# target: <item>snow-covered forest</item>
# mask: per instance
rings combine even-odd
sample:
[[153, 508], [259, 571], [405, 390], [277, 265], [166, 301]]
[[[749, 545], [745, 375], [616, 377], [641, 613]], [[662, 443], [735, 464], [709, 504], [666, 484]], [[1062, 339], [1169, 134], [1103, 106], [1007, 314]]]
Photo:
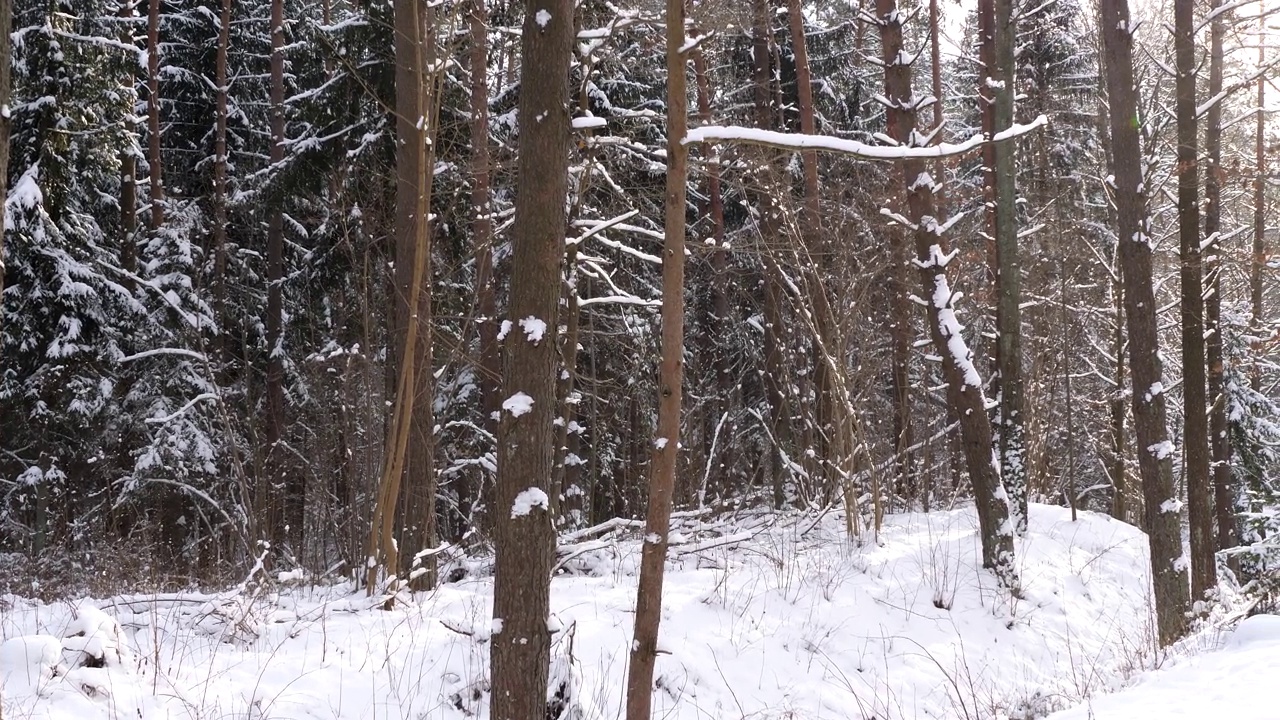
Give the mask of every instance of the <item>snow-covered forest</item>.
[[1260, 679], [1280, 666], [1280, 353], [1275, 152], [1280, 19], [1265, 0], [631, 0], [0, 0], [0, 254], [0, 717], [9, 718], [463, 718], [577, 720], [672, 718], [1121, 718], [1272, 714], [1280, 689]]

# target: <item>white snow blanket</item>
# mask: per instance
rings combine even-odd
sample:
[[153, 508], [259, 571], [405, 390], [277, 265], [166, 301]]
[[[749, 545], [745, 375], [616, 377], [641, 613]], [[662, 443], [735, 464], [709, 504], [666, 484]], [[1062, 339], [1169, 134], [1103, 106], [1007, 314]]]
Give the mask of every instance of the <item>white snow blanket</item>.
[[[1153, 645], [1146, 540], [1134, 527], [1086, 512], [1074, 523], [1066, 509], [1034, 505], [1027, 538], [1017, 541], [1024, 595], [1014, 599], [979, 565], [980, 551], [973, 508], [889, 517], [879, 537], [850, 543], [837, 512], [815, 524], [811, 517], [784, 518], [748, 533], [735, 526], [736, 543], [716, 546], [687, 531], [676, 537], [666, 584], [653, 716], [670, 720], [820, 718], [1032, 718], [1075, 705], [1118, 684], [1142, 666]], [[488, 718], [488, 650], [493, 630], [490, 578], [448, 584], [387, 611], [349, 586], [279, 588], [274, 594], [152, 595], [43, 605], [17, 598], [0, 598], [0, 700], [5, 718], [73, 720], [255, 718], [259, 719]], [[566, 564], [576, 573], [557, 577], [552, 586], [553, 688], [569, 700], [563, 718], [610, 720], [621, 717], [640, 547], [637, 531], [624, 540], [604, 541]], [[1238, 652], [1262, 652], [1266, 640]]]

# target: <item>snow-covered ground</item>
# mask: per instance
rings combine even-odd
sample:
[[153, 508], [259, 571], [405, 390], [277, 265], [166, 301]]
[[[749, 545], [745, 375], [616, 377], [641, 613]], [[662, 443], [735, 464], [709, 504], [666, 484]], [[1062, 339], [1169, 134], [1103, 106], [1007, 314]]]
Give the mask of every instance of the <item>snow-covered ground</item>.
[[[1145, 538], [1133, 528], [1104, 516], [1083, 513], [1075, 523], [1064, 508], [1032, 506], [1030, 534], [1018, 545], [1024, 597], [1012, 600], [977, 563], [979, 550], [973, 509], [889, 517], [878, 542], [848, 543], [840, 517], [743, 520], [734, 527], [736, 544], [699, 541], [686, 520], [687, 544], [674, 549], [666, 586], [653, 716], [672, 719], [766, 718], [1033, 718], [1123, 686], [1150, 658], [1151, 628]], [[214, 595], [136, 596], [43, 605], [12, 597], [0, 599], [0, 696], [5, 720], [40, 718], [67, 720], [186, 718], [192, 719], [487, 718], [487, 662], [491, 628], [491, 579], [454, 582], [386, 612], [347, 585], [232, 592]], [[553, 678], [567, 683], [575, 706], [565, 718], [612, 720], [621, 716], [639, 546], [634, 537], [619, 537], [567, 562], [577, 573], [554, 580], [552, 605], [559, 627], [553, 652]], [[1090, 701], [1098, 717], [1139, 718], [1116, 703], [1149, 687], [1153, 695], [1203, 673], [1223, 681], [1196, 701], [1232, 691], [1224, 676], [1269, 649], [1280, 655], [1280, 629], [1251, 620], [1237, 647], [1183, 661], [1126, 692]], [[1092, 717], [1086, 707], [1061, 716], [1062, 720]]]
[[1259, 615], [1245, 619], [1224, 638], [1221, 648], [1208, 652], [1174, 658], [1168, 666], [1142, 675], [1134, 685], [1116, 693], [1088, 699], [1078, 707], [1052, 716], [1050, 720], [1202, 720], [1221, 718], [1225, 720], [1275, 720], [1280, 717], [1280, 616]]

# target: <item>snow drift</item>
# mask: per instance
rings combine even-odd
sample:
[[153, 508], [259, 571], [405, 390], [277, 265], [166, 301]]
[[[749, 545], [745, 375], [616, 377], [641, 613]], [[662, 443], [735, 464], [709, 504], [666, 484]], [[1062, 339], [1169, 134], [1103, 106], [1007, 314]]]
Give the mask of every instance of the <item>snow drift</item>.
[[[1062, 507], [1032, 507], [1030, 531], [1017, 548], [1024, 595], [1011, 599], [983, 569], [973, 509], [891, 516], [877, 541], [858, 546], [843, 538], [841, 517], [774, 520], [736, 544], [701, 549], [693, 543], [672, 560], [666, 584], [653, 716], [678, 720], [717, 718], [1032, 718], [1076, 704], [1133, 669], [1152, 644], [1146, 541], [1140, 531], [1105, 516], [1083, 513], [1075, 523]], [[487, 718], [487, 652], [492, 638], [490, 579], [474, 579], [446, 585], [387, 612], [348, 585], [206, 595], [153, 595], [44, 605], [10, 597], [0, 602], [0, 694], [4, 717], [88, 720], [124, 718], [297, 718]], [[564, 564], [571, 572], [553, 581], [553, 704], [562, 719], [621, 718], [639, 551], [638, 537], [604, 543]]]

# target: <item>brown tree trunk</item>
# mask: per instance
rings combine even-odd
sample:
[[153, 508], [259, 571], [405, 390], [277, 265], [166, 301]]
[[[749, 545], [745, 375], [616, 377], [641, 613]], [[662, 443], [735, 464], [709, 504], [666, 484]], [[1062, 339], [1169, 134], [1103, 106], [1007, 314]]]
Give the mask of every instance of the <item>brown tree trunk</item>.
[[[11, 107], [11, 35], [9, 31], [12, 26], [12, 0], [0, 0], [0, 39], [0, 107]], [[9, 145], [11, 118], [9, 113], [0, 113], [0, 198], [6, 198], [8, 189], [8, 171], [10, 151]], [[5, 274], [4, 251], [4, 237], [5, 229], [3, 213], [0, 213], [0, 298], [3, 297]], [[3, 311], [3, 302], [0, 300], [0, 331], [3, 331], [4, 320]], [[0, 343], [0, 356], [3, 352], [3, 347]]]
[[[397, 377], [379, 491], [370, 532], [367, 586], [370, 593], [375, 592], [379, 562], [390, 577], [404, 570], [399, 548], [411, 542], [430, 548], [434, 543], [434, 510], [435, 476], [432, 461], [432, 410], [430, 402], [434, 387], [431, 363], [431, 252], [429, 226], [432, 156], [430, 137], [436, 125], [431, 80], [424, 72], [432, 57], [431, 11], [423, 0], [396, 0], [393, 6], [395, 31], [396, 83], [396, 227], [395, 308], [391, 342]], [[409, 485], [402, 536], [407, 542], [396, 542], [396, 511], [402, 487]], [[428, 556], [414, 586], [419, 589], [435, 584], [435, 556]], [[392, 593], [399, 587], [393, 583], [388, 589]]]
[[[426, 71], [435, 64], [435, 10], [431, 3], [420, 0], [403, 0], [405, 20], [418, 23], [416, 27], [397, 26], [410, 34], [397, 31], [397, 137], [405, 154], [396, 159], [406, 161], [406, 172], [397, 171], [397, 300], [401, 331], [416, 323], [417, 341], [411, 352], [402, 354], [403, 362], [413, 362], [409, 435], [403, 482], [407, 491], [401, 547], [427, 549], [436, 545], [435, 497], [437, 480], [434, 467], [434, 423], [433, 402], [435, 389], [433, 366], [431, 230], [429, 216], [435, 152], [433, 138], [436, 128], [434, 74]], [[428, 554], [414, 571], [413, 589], [420, 590], [435, 586], [436, 556]], [[410, 287], [413, 282], [421, 283], [416, 304], [410, 303]], [[414, 271], [420, 266], [422, 275], [415, 280]]]
[[[766, 261], [762, 280], [764, 287], [763, 293], [765, 370], [763, 380], [770, 408], [770, 433], [774, 441], [785, 446], [789, 438], [789, 425], [786, 418], [786, 396], [782, 390], [785, 379], [781, 291], [777, 275]], [[769, 0], [752, 0], [753, 116], [756, 127], [768, 130], [775, 128], [776, 120], [771, 82], [772, 54], [770, 49], [773, 30]], [[760, 217], [760, 228], [766, 256], [776, 246], [779, 234], [780, 218], [772, 193], [776, 185], [772, 175], [778, 153], [766, 148], [760, 157], [761, 171], [757, 176], [758, 192], [755, 201]], [[774, 505], [779, 508], [784, 504], [783, 473], [778, 470], [772, 478]]]
[[[131, 274], [136, 271], [137, 189], [136, 180], [137, 160], [132, 143], [128, 143], [127, 149], [120, 154], [120, 223], [121, 235], [120, 258], [121, 269]], [[132, 67], [122, 76], [122, 84], [125, 88], [124, 98], [126, 116], [132, 117], [136, 111], [136, 75]], [[132, 19], [137, 16], [135, 6], [132, 0], [123, 1], [118, 15], [125, 20], [121, 41], [131, 46], [134, 42]], [[136, 125], [131, 121], [125, 121], [128, 132], [136, 132]], [[131, 288], [133, 282], [126, 277], [124, 285]]]
[[[1009, 523], [1009, 506], [992, 453], [992, 436], [980, 379], [970, 351], [962, 338], [945, 269], [952, 255], [943, 252], [943, 229], [936, 218], [933, 180], [928, 176], [923, 159], [909, 158], [900, 161], [907, 202], [907, 218], [914, 226], [916, 261], [927, 307], [927, 319], [935, 352], [942, 357], [943, 375], [946, 382], [948, 404], [959, 418], [963, 449], [974, 492], [980, 526], [984, 567], [993, 569], [1002, 585], [1016, 592], [1019, 584], [1014, 557], [1013, 530]], [[885, 71], [886, 114], [890, 136], [903, 146], [913, 147], [917, 120], [917, 97], [913, 94], [911, 68], [903, 47], [903, 27], [896, 0], [876, 0], [876, 18], [881, 38], [881, 58]]]
[[[1254, 226], [1252, 249], [1252, 259], [1249, 276], [1251, 316], [1251, 334], [1256, 337], [1264, 337], [1263, 318], [1263, 277], [1267, 258], [1265, 241], [1266, 221], [1266, 185], [1267, 159], [1265, 141], [1266, 114], [1263, 109], [1266, 97], [1266, 77], [1259, 77], [1257, 83], [1257, 112], [1255, 130]], [[1261, 392], [1261, 375], [1255, 366], [1251, 375], [1251, 387], [1256, 392]], [[1260, 43], [1258, 51], [1258, 67], [1266, 67], [1266, 43]]]
[[149, 150], [148, 157], [151, 199], [151, 224], [153, 233], [157, 231], [164, 225], [164, 211], [165, 197], [161, 159], [161, 146], [159, 112], [159, 25], [161, 0], [149, 0], [147, 45], [148, 51], [148, 118]]
[[[284, 450], [278, 446], [283, 442], [285, 419], [283, 344], [283, 289], [284, 271], [283, 248], [283, 215], [277, 197], [270, 208], [267, 244], [267, 275], [268, 290], [265, 329], [268, 357], [266, 384], [267, 417], [266, 422], [267, 458], [266, 475], [272, 488], [280, 488], [279, 492], [267, 492], [270, 516], [279, 520], [267, 524], [276, 542], [301, 540], [302, 511], [305, 500], [301, 476], [296, 470], [287, 468]], [[273, 167], [284, 160], [284, 0], [271, 0], [270, 116], [271, 136], [270, 159]]]
[[[471, 178], [472, 231], [476, 270], [476, 306], [480, 355], [478, 382], [482, 398], [485, 428], [496, 438], [501, 400], [501, 361], [497, 339], [498, 325], [493, 259], [493, 208], [490, 188], [491, 160], [489, 143], [488, 84], [488, 23], [485, 0], [471, 0], [469, 17], [471, 48]], [[464, 488], [466, 497], [459, 497], [460, 510], [466, 518], [481, 501], [484, 483], [483, 475], [477, 475], [477, 486]]]
[[229, 109], [228, 104], [227, 69], [229, 46], [229, 33], [232, 0], [221, 0], [221, 7], [215, 67], [216, 102], [215, 119], [215, 145], [213, 195], [213, 270], [214, 320], [218, 333], [216, 344], [220, 366], [225, 359], [226, 339], [226, 249], [228, 217], [227, 213], [228, 195], [227, 181], [228, 175], [227, 138]]
[[667, 165], [665, 199], [665, 238], [663, 258], [663, 298], [657, 434], [654, 442], [647, 514], [638, 589], [634, 638], [631, 647], [627, 692], [627, 720], [649, 720], [661, 614], [663, 582], [680, 438], [684, 340], [684, 260], [687, 178], [687, 148], [683, 141], [687, 130], [686, 61], [681, 48], [685, 41], [684, 0], [668, 0], [666, 9], [667, 103]]
[[[577, 261], [580, 240], [567, 244], [562, 284], [562, 311], [558, 321], [566, 329], [558, 342], [560, 365], [556, 381], [557, 413], [555, 431], [555, 458], [551, 485], [552, 513], [557, 522], [573, 524], [581, 520], [580, 488], [568, 484], [569, 470], [574, 464], [569, 447], [570, 423], [576, 417], [574, 391], [577, 369], [577, 349], [579, 342], [580, 309], [577, 303]], [[569, 511], [576, 508], [580, 512], [570, 518]]]
[[[1111, 442], [1109, 463], [1111, 479], [1114, 486], [1111, 516], [1128, 523], [1129, 517], [1126, 459], [1126, 414], [1124, 389], [1126, 385], [1123, 286], [1117, 281], [1112, 291], [1112, 311], [1115, 324], [1112, 330], [1112, 351], [1114, 358], [1114, 389], [1110, 399], [1110, 438]], [[1118, 258], [1114, 270], [1119, 273]]]
[[[1111, 315], [1114, 325], [1110, 328], [1111, 334], [1113, 391], [1109, 399], [1110, 419], [1110, 446], [1108, 462], [1110, 478], [1113, 484], [1111, 516], [1124, 522], [1130, 522], [1128, 500], [1126, 449], [1126, 367], [1125, 360], [1126, 344], [1124, 320], [1124, 287], [1118, 245], [1109, 258], [1108, 274], [1111, 285]], [[1110, 115], [1105, 96], [1106, 58], [1099, 38], [1098, 56], [1099, 60], [1099, 82], [1096, 127], [1103, 156], [1102, 161], [1109, 175], [1114, 175], [1114, 156], [1111, 150]], [[1118, 220], [1112, 203], [1107, 203], [1104, 212], [1109, 226], [1118, 227]], [[1101, 22], [1100, 13], [1096, 21]]]
[[1216, 586], [1215, 547], [1213, 528], [1206, 392], [1198, 169], [1198, 139], [1194, 0], [1174, 0], [1175, 28], [1178, 207], [1180, 251], [1182, 358], [1184, 409], [1184, 461], [1189, 511], [1191, 567], [1191, 598], [1201, 601], [1207, 592]]
[[[1221, 167], [1222, 111], [1221, 102], [1214, 102], [1207, 112], [1205, 137], [1207, 164], [1205, 183], [1205, 207], [1204, 232], [1208, 245], [1205, 258], [1209, 287], [1205, 301], [1206, 359], [1208, 369], [1208, 400], [1210, 404], [1209, 430], [1217, 539], [1216, 550], [1227, 549], [1236, 546], [1230, 440], [1228, 435], [1227, 400], [1224, 394], [1224, 364], [1221, 320], [1222, 262], [1220, 247], [1223, 171]], [[1224, 19], [1218, 11], [1222, 0], [1211, 0], [1210, 12], [1213, 17], [1210, 26], [1210, 68], [1208, 97], [1215, 98], [1222, 92], [1224, 57]]]
[[1120, 263], [1122, 271], [1133, 391], [1132, 402], [1150, 548], [1159, 642], [1166, 646], [1183, 635], [1188, 604], [1187, 573], [1181, 547], [1178, 506], [1172, 473], [1172, 443], [1168, 439], [1157, 332], [1156, 308], [1152, 280], [1152, 253], [1142, 163], [1128, 5], [1127, 0], [1101, 0], [1100, 7], [1104, 48], [1116, 198]]
[[[494, 513], [497, 526], [491, 676], [493, 720], [529, 720], [545, 716], [551, 633], [548, 629], [549, 587], [555, 540], [548, 494], [554, 454], [556, 323], [567, 220], [564, 200], [567, 196], [570, 138], [568, 73], [575, 27], [572, 0], [527, 0], [522, 37], [518, 120], [520, 128], [509, 318], [513, 326], [505, 341], [503, 406], [498, 441], [498, 474]], [[529, 331], [544, 322], [545, 334]]]
[[[728, 294], [728, 251], [725, 239], [725, 213], [718, 153], [714, 144], [705, 142], [701, 147], [707, 174], [707, 202], [704, 213], [711, 218], [714, 244], [710, 259], [712, 274], [712, 327], [724, 327], [732, 320]], [[722, 333], [709, 333], [708, 342], [713, 361], [717, 392], [712, 403], [713, 410], [709, 414], [712, 423], [732, 412], [737, 393], [732, 373], [731, 353], [726, 335]], [[699, 119], [703, 125], [712, 124], [712, 92], [704, 54], [697, 48], [693, 56]], [[712, 470], [706, 476], [708, 485], [720, 487], [724, 480], [718, 468], [731, 468], [729, 442], [721, 446], [721, 460], [717, 460], [714, 431], [706, 460]], [[736, 435], [736, 425], [731, 420], [724, 429], [726, 438]]]
[[[805, 150], [802, 155], [804, 197], [801, 227], [804, 251], [801, 262], [812, 309], [814, 341], [812, 345], [816, 402], [817, 429], [814, 449], [823, 465], [828, 468], [827, 479], [832, 484], [842, 477], [841, 468], [844, 461], [841, 439], [846, 436], [847, 430], [840, 400], [840, 368], [832, 366], [832, 356], [841, 357], [836, 322], [822, 273], [823, 268], [832, 269], [833, 257], [820, 225], [818, 155], [817, 150]], [[787, 0], [789, 23], [795, 65], [801, 132], [808, 135], [816, 134], [816, 119], [804, 21], [800, 0]]]
[[984, 150], [985, 190], [987, 201], [987, 231], [995, 249], [997, 296], [997, 342], [996, 351], [999, 403], [996, 431], [998, 436], [997, 449], [1002, 481], [1009, 495], [1016, 533], [1026, 532], [1028, 500], [1021, 349], [1021, 275], [1018, 251], [1014, 157], [1016, 146], [1010, 142], [996, 143], [993, 138], [1012, 127], [1013, 117], [1014, 47], [1015, 24], [1012, 15], [1012, 0], [982, 0], [979, 4], [982, 64], [985, 69], [980, 88], [984, 134], [988, 138]]

